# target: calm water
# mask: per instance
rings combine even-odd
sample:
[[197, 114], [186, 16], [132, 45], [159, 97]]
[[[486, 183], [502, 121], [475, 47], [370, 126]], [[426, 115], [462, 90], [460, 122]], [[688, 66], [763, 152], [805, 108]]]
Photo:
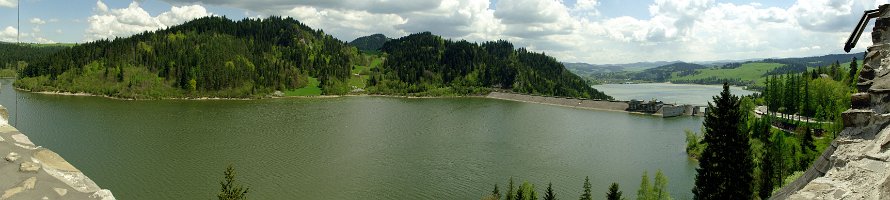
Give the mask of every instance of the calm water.
[[[584, 177], [590, 176], [595, 196], [603, 196], [611, 182], [619, 182], [625, 195], [634, 197], [643, 171], [663, 170], [670, 180], [669, 188], [674, 198], [690, 199], [696, 163], [686, 159], [683, 129], [698, 129], [703, 118], [694, 117], [662, 118], [624, 113], [583, 110], [535, 104], [476, 98], [440, 99], [415, 99], [372, 97], [357, 97], [318, 99], [280, 99], [245, 101], [124, 101], [93, 97], [79, 97], [18, 93], [20, 121], [17, 126], [37, 144], [55, 150], [101, 186], [112, 190], [119, 199], [211, 199], [215, 194], [225, 166], [232, 162], [236, 167], [239, 179], [251, 187], [250, 197], [254, 199], [478, 199], [497, 183], [503, 191], [509, 177], [532, 182], [540, 192], [552, 181], [558, 197], [565, 199], [578, 198]], [[0, 101], [15, 116], [14, 99], [9, 80], [2, 80], [3, 84]]]
[[[722, 85], [703, 85], [681, 84], [659, 83], [647, 83], [645, 84], [614, 84], [594, 85], [593, 87], [619, 100], [628, 100], [635, 99], [648, 101], [654, 98], [662, 101], [668, 103], [690, 104], [697, 105], [707, 105], [708, 102], [712, 101], [712, 97], [718, 95], [722, 90]], [[755, 92], [736, 87], [730, 87], [731, 93], [735, 95], [749, 95]]]

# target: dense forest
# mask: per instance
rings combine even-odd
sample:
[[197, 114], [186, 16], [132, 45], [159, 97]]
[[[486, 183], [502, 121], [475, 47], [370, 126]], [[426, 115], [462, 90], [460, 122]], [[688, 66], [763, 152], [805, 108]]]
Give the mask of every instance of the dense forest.
[[16, 86], [32, 90], [83, 92], [112, 96], [132, 98], [148, 98], [194, 96], [245, 97], [269, 93], [274, 90], [288, 90], [306, 86], [309, 76], [317, 77], [322, 85], [335, 83], [349, 77], [353, 58], [358, 56], [357, 50], [319, 30], [314, 30], [291, 18], [272, 17], [265, 19], [244, 19], [236, 22], [223, 17], [212, 16], [194, 20], [168, 29], [142, 33], [126, 38], [119, 38], [111, 41], [101, 40], [78, 45], [61, 51], [45, 59], [35, 60], [22, 70], [22, 78]]
[[371, 52], [378, 51], [384, 46], [382, 45], [391, 39], [382, 34], [372, 34], [374, 35], [365, 36], [357, 38], [348, 44], [354, 46], [362, 51]]
[[[512, 89], [517, 92], [604, 99], [611, 98], [589, 87], [585, 81], [568, 71], [552, 57], [522, 49], [516, 50], [507, 41], [487, 42], [482, 45], [467, 42], [445, 40], [428, 32], [415, 34], [385, 43], [382, 48], [384, 53], [364, 52], [319, 30], [315, 30], [291, 18], [274, 17], [234, 21], [218, 15], [198, 19], [162, 30], [140, 33], [130, 37], [95, 41], [64, 48], [39, 49], [43, 51], [58, 51], [43, 57], [3, 57], [7, 60], [26, 60], [28, 64], [21, 71], [21, 77], [16, 83], [16, 87], [36, 91], [81, 92], [115, 97], [143, 99], [204, 97], [251, 98], [271, 95], [300, 94], [299, 90], [316, 88], [317, 94], [344, 94], [352, 92], [383, 94], [436, 96], [482, 94], [494, 89]], [[356, 42], [359, 46], [380, 45], [378, 39], [386, 37], [369, 36], [375, 41]]]
[[45, 59], [46, 57], [64, 49], [68, 48], [68, 45], [56, 44], [47, 45], [41, 44], [20, 44], [0, 42], [0, 68], [0, 77], [14, 77], [16, 68], [21, 68], [26, 67], [27, 63], [31, 63], [37, 60]]
[[[687, 152], [691, 157], [699, 159], [700, 168], [696, 182], [696, 199], [721, 195], [768, 198], [778, 189], [800, 177], [824, 149], [828, 147], [836, 135], [843, 129], [842, 124], [841, 113], [850, 108], [850, 95], [855, 91], [854, 80], [858, 73], [858, 61], [852, 57], [850, 67], [841, 66], [838, 61], [822, 66], [799, 72], [790, 71], [785, 74], [769, 76], [761, 93], [743, 97], [731, 97], [727, 94], [715, 99], [716, 107], [709, 105], [705, 122], [700, 135], [687, 130]], [[735, 182], [743, 182], [746, 189], [736, 194], [726, 194], [724, 188], [738, 188], [739, 186], [714, 188], [709, 186], [717, 184], [731, 184]], [[747, 162], [754, 163], [741, 170], [730, 165]], [[719, 100], [736, 99], [732, 103], [721, 104]], [[756, 106], [767, 106], [758, 112], [754, 111]], [[703, 173], [702, 168], [718, 173]], [[726, 152], [714, 152], [733, 150], [734, 154]], [[727, 147], [729, 142], [738, 142]], [[728, 130], [724, 127], [737, 126]], [[717, 116], [717, 114], [728, 114], [725, 116]], [[713, 177], [702, 177], [703, 174]], [[728, 93], [726, 87], [723, 92]], [[710, 180], [698, 181], [706, 178]]]
[[423, 32], [388, 41], [381, 50], [388, 55], [382, 69], [372, 72], [370, 91], [385, 93], [450, 93], [467, 94], [483, 92], [477, 89], [482, 88], [509, 89], [516, 92], [560, 96], [565, 96], [602, 99], [612, 98], [590, 87], [587, 81], [572, 73], [554, 58], [541, 53], [531, 52], [523, 48], [515, 49], [511, 43], [503, 40], [478, 44], [465, 41], [457, 41], [447, 40], [427, 32]]

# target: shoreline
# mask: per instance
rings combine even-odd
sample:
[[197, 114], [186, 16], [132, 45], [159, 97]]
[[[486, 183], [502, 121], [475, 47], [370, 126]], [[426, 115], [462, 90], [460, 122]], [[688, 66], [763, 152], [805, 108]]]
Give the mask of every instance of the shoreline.
[[483, 98], [488, 95], [447, 96], [419, 96], [397, 95], [369, 94], [357, 94], [335, 95], [296, 96], [269, 96], [261, 98], [237, 98], [215, 97], [198, 97], [176, 98], [166, 97], [168, 98], [149, 99], [125, 98], [81, 92], [51, 91], [33, 91], [17, 87], [15, 87], [15, 90], [37, 94], [47, 95], [70, 96], [93, 97], [99, 97], [117, 100], [140, 101], [163, 100], [196, 100], [200, 101], [205, 100], [237, 100], [246, 101], [253, 100], [276, 99], [296, 98], [315, 99], [340, 98], [341, 97], [386, 97], [395, 98], [418, 99], [428, 99], [451, 98]]

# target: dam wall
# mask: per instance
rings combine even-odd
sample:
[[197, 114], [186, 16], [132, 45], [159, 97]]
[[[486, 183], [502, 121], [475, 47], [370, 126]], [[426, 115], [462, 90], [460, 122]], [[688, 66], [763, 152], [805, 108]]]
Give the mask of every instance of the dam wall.
[[628, 112], [646, 114], [651, 114], [656, 116], [667, 117], [686, 116], [695, 114], [690, 107], [695, 108], [697, 106], [687, 105], [659, 104], [660, 108], [647, 111], [649, 112], [636, 110], [630, 106], [630, 101], [598, 100], [580, 99], [568, 97], [558, 97], [534, 95], [503, 92], [492, 92], [485, 97], [489, 98], [506, 100], [533, 103], [562, 106], [575, 108], [597, 110]]
[[81, 199], [104, 200], [114, 200], [115, 198], [110, 190], [100, 188], [99, 186], [79, 170], [56, 153], [46, 148], [36, 145], [25, 135], [8, 123], [8, 115], [6, 107], [0, 106], [0, 156], [4, 157], [0, 161], [0, 200], [13, 199]]

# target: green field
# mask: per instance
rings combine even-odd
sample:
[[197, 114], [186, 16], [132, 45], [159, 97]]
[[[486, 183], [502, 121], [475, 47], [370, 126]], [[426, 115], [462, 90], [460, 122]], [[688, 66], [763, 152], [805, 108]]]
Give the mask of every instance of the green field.
[[369, 78], [368, 74], [363, 74], [362, 71], [371, 69], [379, 67], [382, 65], [383, 59], [379, 57], [375, 57], [371, 62], [369, 66], [357, 65], [354, 66], [351, 72], [352, 73], [348, 82], [350, 89], [357, 88], [364, 89]]
[[694, 80], [715, 77], [719, 79], [730, 79], [739, 78], [743, 80], [754, 80], [756, 84], [762, 84], [765, 79], [764, 79], [763, 75], [768, 72], [776, 68], [783, 66], [783, 64], [775, 63], [746, 63], [737, 68], [731, 69], [708, 68], [696, 70], [700, 73], [691, 76], [675, 77], [671, 80]]
[[[765, 83], [766, 77], [763, 75], [772, 70], [783, 66], [785, 64], [773, 63], [753, 62], [742, 64], [740, 67], [732, 69], [709, 68], [703, 69], [698, 69], [698, 74], [687, 76], [678, 76], [677, 73], [672, 74], [672, 78], [671, 81], [683, 81], [704, 79], [713, 77], [720, 79], [733, 79], [737, 78], [743, 81], [754, 81], [755, 85], [761, 86]], [[841, 63], [841, 72], [847, 72], [849, 68], [850, 62]], [[818, 68], [818, 66], [810, 66], [807, 70], [812, 70]], [[860, 60], [857, 65], [862, 67], [862, 61]]]
[[318, 96], [322, 94], [321, 88], [319, 86], [319, 82], [316, 78], [310, 77], [309, 78], [309, 84], [306, 86], [302, 88], [285, 92], [286, 97], [287, 96]]

